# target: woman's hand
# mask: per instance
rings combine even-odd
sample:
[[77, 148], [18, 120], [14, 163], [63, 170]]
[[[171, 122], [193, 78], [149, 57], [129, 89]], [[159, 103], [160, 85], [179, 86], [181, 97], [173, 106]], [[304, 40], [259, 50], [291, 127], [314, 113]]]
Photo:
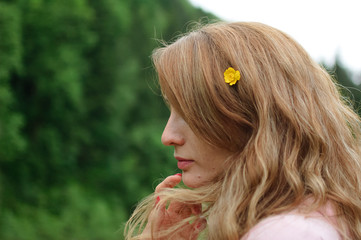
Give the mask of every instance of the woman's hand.
[[[170, 202], [167, 209], [164, 202], [160, 207], [160, 211], [155, 211], [153, 210], [148, 219], [148, 223], [143, 233], [147, 235], [151, 233], [151, 226], [155, 232], [160, 230], [164, 230], [170, 227], [184, 219], [189, 217], [192, 215], [200, 215], [202, 211], [202, 208], [200, 204], [186, 204], [178, 202]], [[193, 240], [197, 239], [199, 234], [206, 226], [206, 219], [202, 219], [196, 221], [192, 223], [186, 223], [176, 234], [172, 235], [173, 239], [187, 239]], [[181, 174], [177, 174], [168, 177], [156, 187], [155, 192], [157, 193], [167, 188], [172, 188], [181, 182], [182, 176]], [[161, 204], [158, 198], [156, 204]], [[158, 240], [162, 240], [167, 238], [157, 238]]]

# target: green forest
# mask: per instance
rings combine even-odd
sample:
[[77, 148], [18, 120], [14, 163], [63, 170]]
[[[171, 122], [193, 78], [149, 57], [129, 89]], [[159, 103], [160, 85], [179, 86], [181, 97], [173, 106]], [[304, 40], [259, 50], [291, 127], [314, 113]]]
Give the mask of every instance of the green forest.
[[[137, 202], [152, 191], [162, 178], [177, 171], [172, 149], [162, 146], [160, 139], [163, 128], [167, 120], [169, 112], [162, 99], [150, 58], [153, 49], [160, 45], [158, 39], [170, 41], [186, 30], [192, 21], [209, 21], [217, 17], [192, 6], [187, 0], [76, 0], [69, 1], [54, 0], [0, 0], [0, 240], [103, 240], [122, 239], [123, 226]], [[335, 66], [326, 66], [342, 86], [347, 86], [341, 91], [356, 104], [361, 99], [358, 87], [351, 81], [349, 71], [337, 60]]]

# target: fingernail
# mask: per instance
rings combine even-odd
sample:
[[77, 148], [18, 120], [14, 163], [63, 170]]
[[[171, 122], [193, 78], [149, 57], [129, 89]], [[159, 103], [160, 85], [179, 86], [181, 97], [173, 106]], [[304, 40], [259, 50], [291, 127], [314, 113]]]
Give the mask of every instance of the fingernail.
[[159, 195], [156, 199], [156, 204], [158, 204], [160, 200], [160, 199]]
[[181, 176], [183, 175], [181, 173], [178, 173], [174, 175]]

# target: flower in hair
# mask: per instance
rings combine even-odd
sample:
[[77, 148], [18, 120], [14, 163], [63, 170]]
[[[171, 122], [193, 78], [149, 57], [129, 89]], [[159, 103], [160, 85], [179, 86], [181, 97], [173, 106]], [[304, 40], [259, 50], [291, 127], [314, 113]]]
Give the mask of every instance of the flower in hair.
[[227, 83], [231, 86], [235, 84], [239, 79], [240, 81], [240, 73], [239, 71], [234, 69], [231, 67], [229, 67], [224, 73], [224, 78], [226, 83]]

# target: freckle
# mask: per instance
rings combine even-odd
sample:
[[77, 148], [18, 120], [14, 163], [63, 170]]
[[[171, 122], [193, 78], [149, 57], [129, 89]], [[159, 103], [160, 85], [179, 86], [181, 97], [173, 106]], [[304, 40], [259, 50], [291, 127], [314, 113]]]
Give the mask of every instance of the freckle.
[[201, 176], [200, 175], [196, 176], [199, 178], [197, 179], [201, 179]]

